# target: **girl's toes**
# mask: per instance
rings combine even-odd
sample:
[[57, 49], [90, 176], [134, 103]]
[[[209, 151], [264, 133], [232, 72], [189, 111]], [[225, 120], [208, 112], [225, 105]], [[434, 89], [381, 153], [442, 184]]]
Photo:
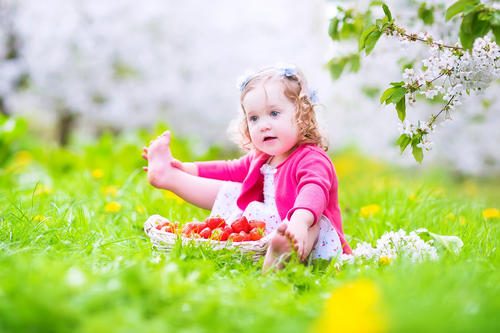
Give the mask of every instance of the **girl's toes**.
[[279, 225], [277, 229], [277, 233], [281, 234], [282, 236], [286, 236], [285, 233], [287, 230], [287, 224], [285, 223], [283, 223]]

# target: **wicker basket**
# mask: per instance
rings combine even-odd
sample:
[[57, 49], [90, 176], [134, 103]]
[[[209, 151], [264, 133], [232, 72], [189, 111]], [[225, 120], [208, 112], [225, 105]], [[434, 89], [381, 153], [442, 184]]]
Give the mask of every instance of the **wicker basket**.
[[270, 238], [269, 235], [257, 241], [234, 242], [230, 241], [220, 241], [200, 238], [198, 239], [187, 238], [182, 236], [156, 229], [156, 225], [160, 224], [169, 220], [159, 215], [151, 215], [144, 224], [144, 232], [151, 238], [152, 246], [158, 250], [167, 252], [172, 250], [177, 239], [181, 239], [183, 245], [192, 244], [196, 246], [208, 246], [214, 250], [231, 249], [237, 249], [243, 253], [251, 253], [254, 260], [256, 261], [260, 259], [266, 252], [268, 244]]

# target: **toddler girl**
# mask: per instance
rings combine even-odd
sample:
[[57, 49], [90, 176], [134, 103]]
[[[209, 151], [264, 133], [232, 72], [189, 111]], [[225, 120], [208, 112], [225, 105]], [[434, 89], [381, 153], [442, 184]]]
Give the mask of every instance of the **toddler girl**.
[[266, 222], [266, 230], [269, 234], [269, 247], [265, 257], [263, 270], [282, 264], [279, 259], [296, 250], [301, 261], [309, 257], [327, 259], [351, 251], [344, 238], [341, 216], [338, 201], [338, 181], [332, 162], [326, 153], [327, 145], [325, 138], [319, 132], [312, 99], [303, 73], [293, 66], [275, 66], [262, 69], [244, 78], [239, 86], [241, 92], [240, 99], [242, 111], [240, 123], [241, 147], [249, 152], [236, 160], [184, 163], [173, 158], [169, 149], [170, 133], [165, 132], [152, 142], [143, 155], [148, 161], [148, 180], [155, 187], [170, 190], [194, 205], [211, 210], [211, 216], [221, 216], [229, 223], [244, 215], [249, 220], [260, 220]]

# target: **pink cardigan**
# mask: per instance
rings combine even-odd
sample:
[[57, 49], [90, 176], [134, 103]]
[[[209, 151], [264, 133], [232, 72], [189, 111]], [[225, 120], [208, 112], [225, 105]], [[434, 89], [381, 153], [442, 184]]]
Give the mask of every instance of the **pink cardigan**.
[[[342, 220], [338, 200], [338, 181], [334, 167], [328, 155], [320, 148], [314, 145], [305, 144], [298, 147], [287, 159], [277, 166], [277, 171], [275, 175], [276, 195], [276, 204], [280, 218], [289, 220], [295, 210], [300, 209], [307, 209], [314, 215], [315, 223], [321, 215], [325, 215], [336, 229], [342, 244], [344, 253], [351, 253], [351, 249], [345, 240], [342, 224]], [[263, 201], [263, 177], [260, 172], [261, 166], [267, 161], [270, 156], [260, 152], [251, 151], [246, 155], [238, 159], [227, 161], [217, 161], [195, 162], [200, 177], [209, 178], [242, 183], [242, 189], [236, 205], [243, 211], [251, 201]]]

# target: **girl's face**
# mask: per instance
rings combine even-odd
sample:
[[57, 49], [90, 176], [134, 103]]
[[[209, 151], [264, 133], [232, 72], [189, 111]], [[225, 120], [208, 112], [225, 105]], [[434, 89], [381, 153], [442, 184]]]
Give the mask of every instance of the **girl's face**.
[[284, 94], [284, 89], [279, 80], [271, 79], [271, 80], [257, 86], [247, 92], [243, 100], [243, 105], [246, 112], [246, 118], [252, 143], [259, 150], [269, 155], [273, 156], [273, 164], [277, 165], [286, 159], [299, 141], [299, 131], [297, 126], [295, 117], [296, 111], [296, 105], [289, 100]]

